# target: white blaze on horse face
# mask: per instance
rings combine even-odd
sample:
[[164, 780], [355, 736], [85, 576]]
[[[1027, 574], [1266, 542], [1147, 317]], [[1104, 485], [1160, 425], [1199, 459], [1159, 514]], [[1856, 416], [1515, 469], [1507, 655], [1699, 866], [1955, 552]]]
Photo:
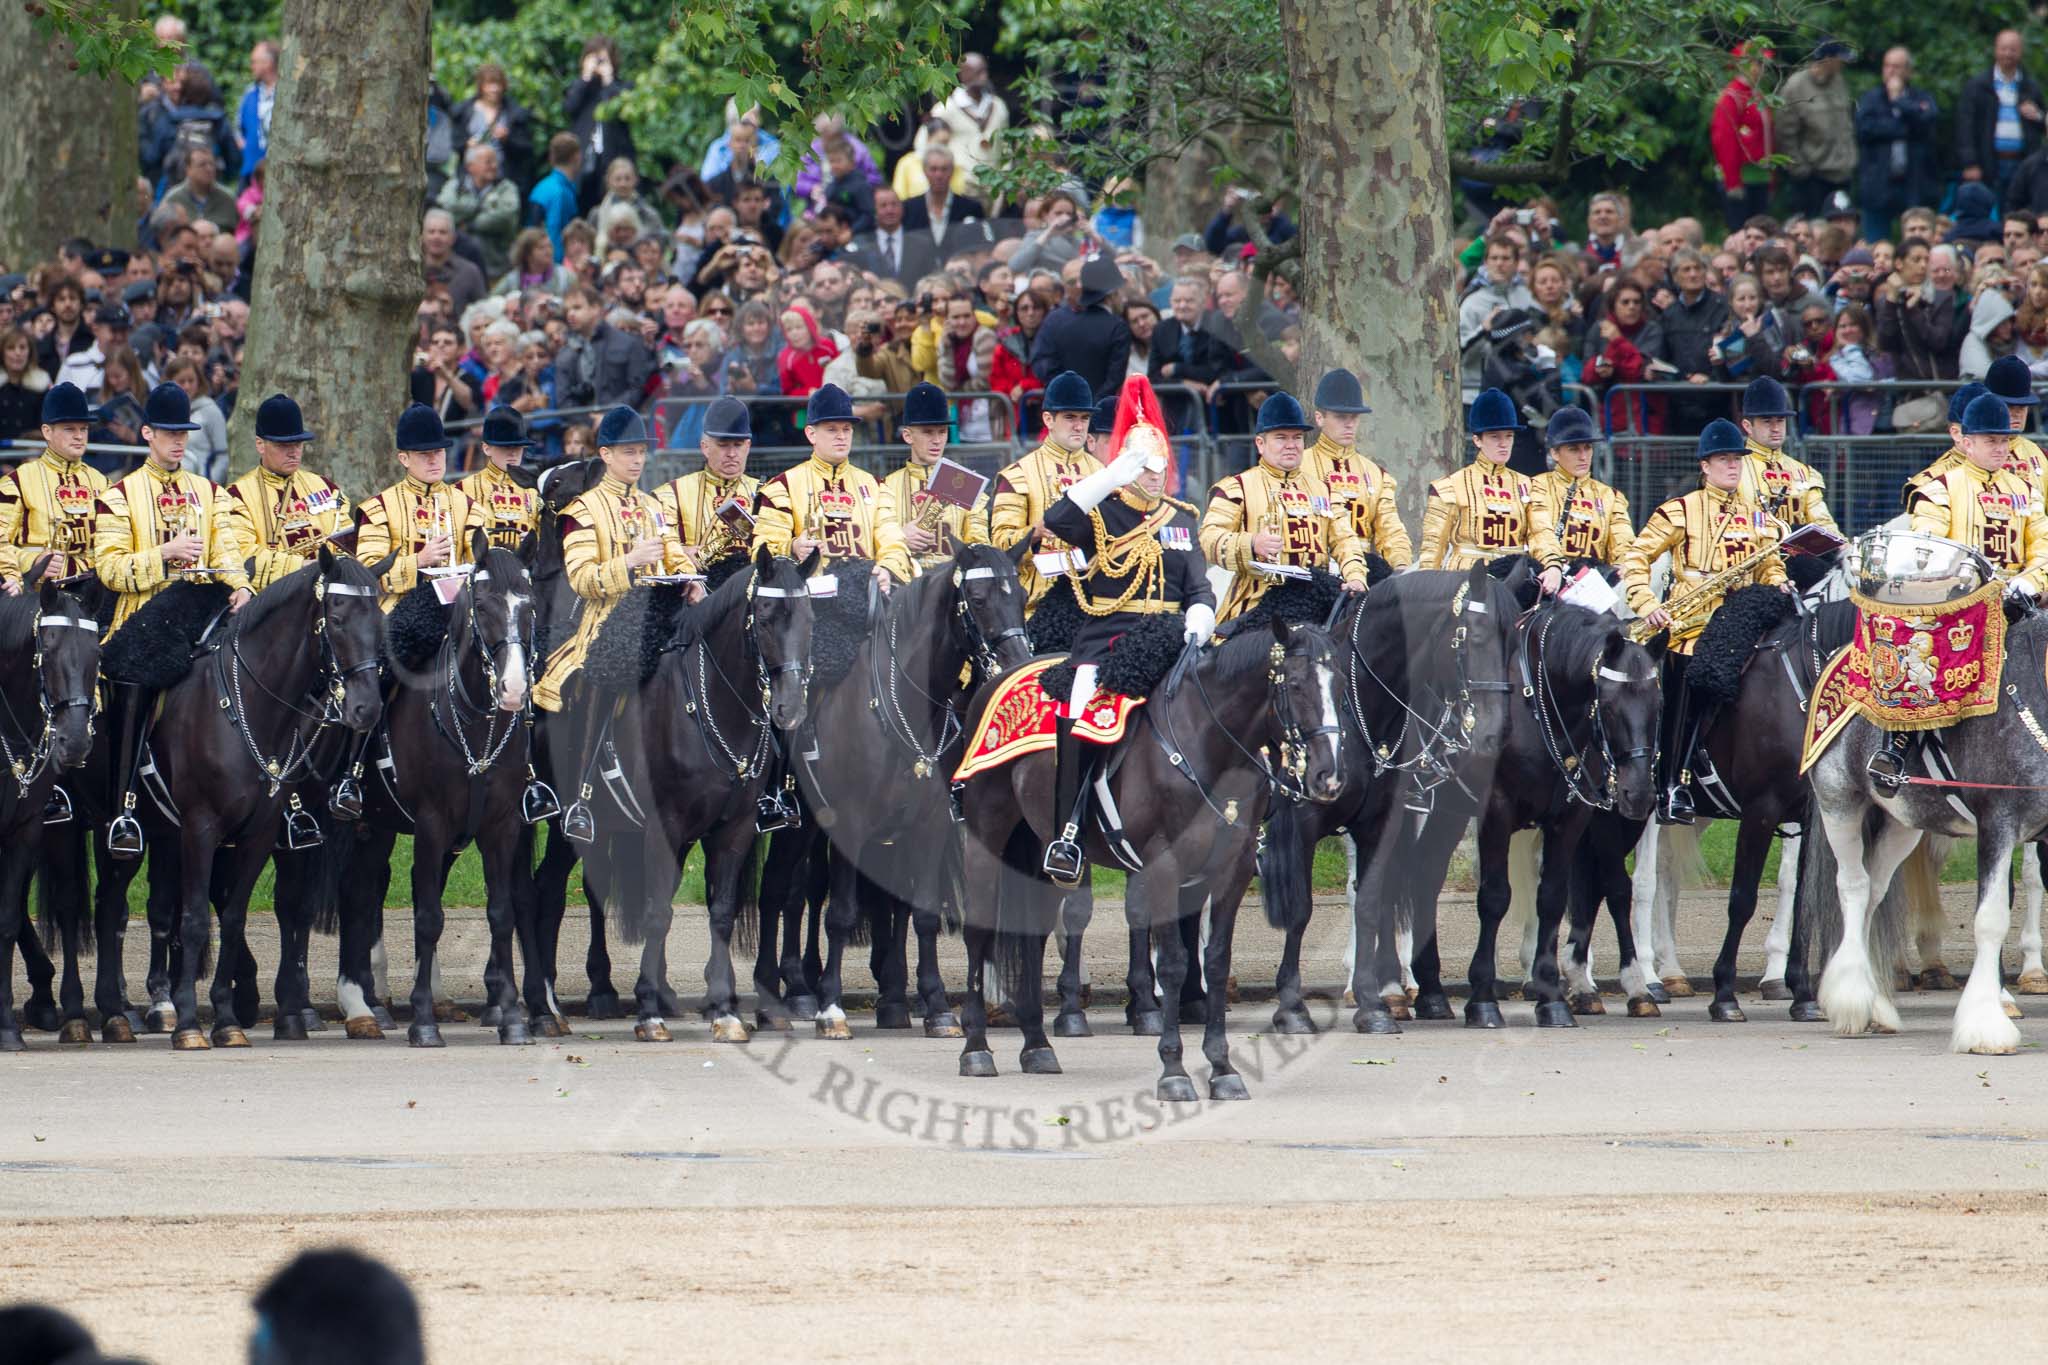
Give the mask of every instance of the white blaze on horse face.
[[523, 642], [516, 628], [530, 600], [521, 594], [510, 594], [507, 599], [507, 620], [511, 627], [511, 635], [507, 642], [505, 665], [501, 680], [499, 705], [502, 710], [515, 711], [524, 707], [529, 685]]

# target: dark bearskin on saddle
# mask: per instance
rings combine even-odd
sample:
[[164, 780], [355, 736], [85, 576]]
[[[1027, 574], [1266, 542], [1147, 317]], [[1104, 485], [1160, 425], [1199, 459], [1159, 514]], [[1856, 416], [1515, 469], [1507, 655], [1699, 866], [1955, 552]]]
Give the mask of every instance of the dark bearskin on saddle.
[[870, 585], [874, 566], [870, 559], [845, 558], [832, 560], [825, 571], [836, 577], [837, 591], [832, 597], [812, 597], [811, 659], [816, 687], [834, 686], [849, 674], [861, 647], [868, 637]]
[[418, 674], [431, 664], [446, 637], [451, 616], [451, 607], [441, 604], [432, 580], [423, 580], [403, 597], [387, 618], [384, 656], [387, 669], [394, 667], [401, 676]]
[[[1097, 689], [1134, 698], [1146, 698], [1171, 669], [1183, 650], [1186, 618], [1179, 612], [1142, 617], [1138, 623], [1116, 638], [1097, 672]], [[1040, 675], [1040, 690], [1047, 696], [1064, 702], [1071, 693], [1077, 665], [1065, 659]]]
[[226, 610], [232, 592], [225, 584], [182, 580], [166, 587], [136, 611], [108, 641], [101, 654], [101, 670], [110, 681], [134, 683], [162, 691], [185, 679], [202, 631]]
[[1246, 630], [1269, 629], [1275, 619], [1291, 625], [1324, 625], [1343, 596], [1341, 579], [1317, 568], [1307, 580], [1288, 578], [1268, 589], [1251, 608], [1219, 628], [1219, 633], [1230, 638]]
[[1064, 653], [1070, 649], [1075, 633], [1086, 618], [1073, 593], [1070, 576], [1063, 575], [1056, 578], [1033, 612], [1027, 624], [1027, 638], [1033, 655]]
[[1761, 638], [1795, 612], [1794, 598], [1772, 585], [1750, 585], [1731, 591], [1715, 611], [1698, 640], [1687, 669], [1687, 683], [1696, 699], [1718, 705], [1732, 704], [1739, 693], [1743, 671]]
[[712, 563], [703, 570], [705, 578], [705, 589], [707, 596], [714, 593], [726, 582], [736, 574], [750, 569], [753, 562], [750, 556], [744, 553], [737, 553], [728, 555]]
[[583, 663], [582, 676], [588, 687], [601, 692], [635, 691], [652, 678], [662, 654], [673, 646], [684, 604], [684, 584], [655, 584], [633, 587], [612, 607], [591, 643]]

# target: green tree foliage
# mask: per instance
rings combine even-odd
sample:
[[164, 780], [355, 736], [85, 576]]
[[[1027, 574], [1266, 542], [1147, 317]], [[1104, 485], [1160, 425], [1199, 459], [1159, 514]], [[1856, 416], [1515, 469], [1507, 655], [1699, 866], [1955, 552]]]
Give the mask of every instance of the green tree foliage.
[[26, 0], [24, 6], [41, 38], [64, 45], [63, 58], [74, 71], [113, 78], [132, 83], [169, 65], [174, 55], [155, 41], [150, 22], [137, 17], [134, 5], [118, 0]]

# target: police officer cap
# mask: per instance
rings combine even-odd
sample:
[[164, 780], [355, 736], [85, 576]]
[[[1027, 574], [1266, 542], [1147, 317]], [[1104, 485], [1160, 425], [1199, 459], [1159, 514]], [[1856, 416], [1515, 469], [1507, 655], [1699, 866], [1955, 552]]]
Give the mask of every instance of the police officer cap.
[[945, 391], [930, 382], [920, 382], [906, 391], [901, 425], [906, 427], [919, 426], [947, 426], [951, 420]]
[[500, 403], [488, 410], [481, 425], [480, 438], [483, 445], [504, 448], [526, 448], [537, 444], [528, 437], [525, 418], [516, 408]]
[[1045, 413], [1064, 412], [1092, 412], [1095, 405], [1095, 396], [1087, 380], [1069, 369], [1056, 375], [1046, 384], [1041, 408]]
[[639, 413], [628, 405], [617, 405], [608, 410], [600, 421], [595, 443], [600, 448], [649, 443], [649, 437], [645, 424]]
[[1559, 409], [1550, 419], [1546, 433], [1546, 445], [1551, 448], [1565, 445], [1593, 443], [1598, 437], [1592, 416], [1582, 408], [1573, 406]]
[[302, 443], [314, 440], [314, 434], [304, 429], [302, 412], [295, 400], [281, 393], [276, 393], [263, 400], [256, 413], [255, 434], [257, 438], [276, 443]]
[[2009, 434], [2011, 429], [2008, 402], [1993, 392], [1979, 395], [1970, 402], [1962, 417], [1961, 428], [1964, 435], [1993, 434]]
[[2033, 389], [2032, 374], [2025, 360], [2015, 355], [2009, 355], [1993, 362], [1987, 371], [1984, 380], [1985, 388], [2010, 406], [2032, 406], [2040, 401]]
[[402, 412], [396, 425], [395, 448], [403, 452], [417, 452], [449, 449], [454, 443], [447, 437], [440, 415], [432, 408], [420, 403], [412, 403]]
[[1760, 376], [1748, 384], [1742, 396], [1742, 415], [1747, 418], [1791, 417], [1795, 415], [1786, 388], [1776, 379], [1769, 376]]
[[1469, 414], [1469, 430], [1474, 434], [1500, 430], [1520, 430], [1520, 424], [1513, 402], [1504, 392], [1496, 388], [1490, 388], [1481, 392], [1472, 403]]
[[1961, 386], [1951, 394], [1948, 410], [1948, 421], [1952, 424], [1960, 424], [1969, 405], [1974, 399], [1989, 392], [1983, 383], [1973, 382]]
[[846, 392], [836, 384], [826, 383], [818, 387], [810, 396], [807, 408], [807, 421], [812, 424], [824, 422], [851, 422], [855, 421], [852, 403]]
[[1113, 432], [1119, 399], [1115, 396], [1104, 398], [1097, 403], [1092, 412], [1088, 428], [1089, 435], [1108, 435]]
[[88, 423], [95, 421], [97, 415], [78, 386], [68, 381], [54, 385], [44, 393], [41, 407], [40, 422], [45, 425]]
[[144, 424], [158, 431], [190, 431], [199, 429], [200, 424], [191, 420], [190, 400], [185, 390], [175, 383], [165, 382], [157, 385], [148, 393], [144, 413]]
[[1312, 403], [1316, 410], [1328, 413], [1367, 413], [1372, 411], [1364, 402], [1361, 384], [1356, 375], [1348, 369], [1338, 368], [1327, 371], [1317, 383]]
[[750, 411], [743, 400], [731, 396], [722, 396], [709, 405], [702, 433], [715, 438], [737, 440], [753, 440]]
[[1262, 404], [1258, 412], [1255, 435], [1280, 430], [1308, 430], [1312, 428], [1298, 400], [1284, 391], [1272, 393]]
[[1711, 456], [1730, 454], [1740, 455], [1746, 453], [1747, 445], [1744, 435], [1736, 425], [1726, 419], [1715, 419], [1707, 424], [1698, 441], [1698, 457], [1703, 460]]

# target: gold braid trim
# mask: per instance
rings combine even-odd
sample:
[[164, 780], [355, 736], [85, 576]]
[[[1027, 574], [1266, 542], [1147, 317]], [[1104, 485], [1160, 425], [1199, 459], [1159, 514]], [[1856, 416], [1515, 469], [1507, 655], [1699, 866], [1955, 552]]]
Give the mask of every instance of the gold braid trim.
[[1099, 550], [1089, 576], [1100, 575], [1111, 578], [1127, 576], [1131, 579], [1116, 599], [1101, 605], [1086, 592], [1085, 578], [1077, 582], [1076, 600], [1085, 613], [1102, 618], [1123, 610], [1142, 593], [1147, 600], [1164, 599], [1164, 548], [1157, 538], [1157, 530], [1172, 514], [1164, 507], [1122, 537], [1111, 540], [1098, 508], [1088, 512]]
[[1199, 518], [1201, 510], [1192, 503], [1168, 496], [1162, 496], [1163, 502]]

